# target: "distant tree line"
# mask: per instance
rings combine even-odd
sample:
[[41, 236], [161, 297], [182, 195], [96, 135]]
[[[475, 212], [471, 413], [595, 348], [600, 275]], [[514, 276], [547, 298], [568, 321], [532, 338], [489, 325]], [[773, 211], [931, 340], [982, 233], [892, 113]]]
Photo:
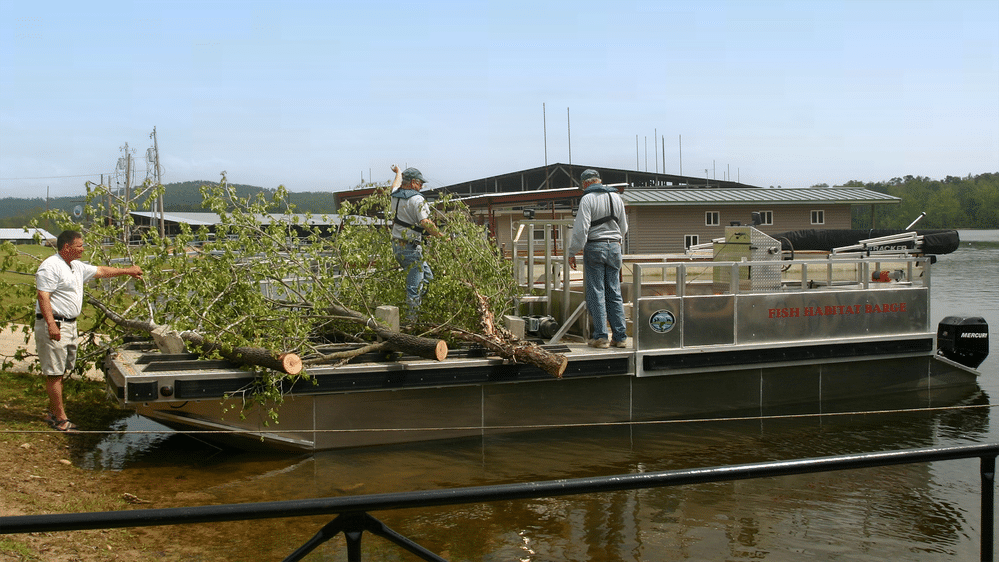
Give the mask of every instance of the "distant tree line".
[[[999, 229], [999, 172], [963, 177], [948, 176], [942, 180], [910, 175], [881, 182], [863, 182], [855, 180], [846, 183], [843, 187], [861, 187], [899, 197], [901, 204], [875, 205], [873, 211], [874, 228], [904, 228], [922, 213], [927, 215], [917, 224], [922, 229], [958, 228]], [[22, 227], [47, 209], [61, 209], [71, 214], [74, 207], [83, 203], [83, 196], [44, 199], [0, 198], [0, 227]], [[167, 184], [164, 199], [167, 212], [203, 212], [201, 185], [217, 185], [218, 182], [190, 181]], [[328, 192], [300, 192], [288, 194], [288, 200], [299, 213], [330, 214], [335, 213], [335, 195]], [[872, 210], [865, 205], [853, 208], [852, 228], [863, 229], [872, 227]], [[246, 185], [230, 184], [242, 198], [258, 193], [273, 193], [277, 190]], [[812, 187], [828, 187], [825, 183]]]
[[[858, 181], [849, 181], [843, 187], [861, 187], [898, 197], [902, 203], [895, 205], [874, 205], [873, 218], [875, 228], [897, 229], [904, 228], [925, 211], [926, 215], [917, 223], [917, 227], [923, 229], [999, 229], [999, 173], [987, 173], [974, 176], [960, 177], [948, 176], [943, 180], [935, 180], [925, 177], [907, 175], [903, 178], [894, 178], [886, 182], [866, 183]], [[867, 207], [854, 207], [852, 219], [853, 227], [859, 229], [872, 228], [872, 210]]]
[[[47, 202], [44, 198], [8, 198], [0, 199], [0, 227], [7, 228], [22, 227], [47, 210], [61, 210], [71, 215], [74, 208], [85, 203], [85, 196], [79, 196], [50, 198]], [[164, 206], [167, 212], [205, 212], [202, 203], [201, 185], [217, 186], [219, 182], [190, 181], [165, 184]], [[335, 212], [335, 197], [333, 193], [323, 192], [288, 193], [288, 201], [295, 206], [295, 213], [331, 214]], [[246, 185], [228, 184], [235, 189], [238, 197], [245, 198], [258, 193], [273, 194], [278, 190]], [[40, 227], [47, 228], [44, 220]]]
[[[201, 186], [206, 185], [217, 186], [218, 182], [192, 181], [167, 184], [164, 199], [164, 206], [168, 211], [183, 212], [203, 212]], [[289, 192], [287, 198], [289, 203], [295, 206], [295, 212], [301, 213], [328, 214], [335, 212], [335, 197], [333, 193], [325, 192], [301, 192], [295, 193]], [[273, 195], [277, 190], [247, 185], [233, 184], [229, 183], [230, 187], [235, 189], [237, 197], [244, 198], [260, 193], [267, 195]]]

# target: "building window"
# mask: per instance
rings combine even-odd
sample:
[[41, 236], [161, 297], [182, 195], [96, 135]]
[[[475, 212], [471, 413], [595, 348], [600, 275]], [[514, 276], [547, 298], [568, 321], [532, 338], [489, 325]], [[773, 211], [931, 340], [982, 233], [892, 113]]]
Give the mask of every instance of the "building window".
[[773, 211], [759, 211], [760, 219], [760, 225], [773, 225]]
[[720, 213], [716, 211], [709, 211], [705, 213], [705, 226], [720, 226]]
[[693, 235], [684, 235], [684, 249], [688, 249], [692, 246], [699, 245], [699, 236], [695, 234]]
[[824, 215], [824, 210], [811, 210], [811, 225], [821, 225], [825, 224]]

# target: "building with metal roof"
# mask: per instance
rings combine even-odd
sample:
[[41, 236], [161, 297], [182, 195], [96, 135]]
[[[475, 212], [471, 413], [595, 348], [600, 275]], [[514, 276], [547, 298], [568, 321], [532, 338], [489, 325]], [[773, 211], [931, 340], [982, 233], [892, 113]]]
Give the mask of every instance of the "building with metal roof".
[[863, 188], [841, 188], [763, 188], [741, 189], [677, 189], [663, 190], [629, 189], [624, 192], [623, 196], [627, 204], [637, 206], [666, 204], [676, 206], [687, 205], [752, 203], [756, 204], [791, 205], [797, 204], [852, 205], [893, 204], [901, 201], [897, 197]]
[[[468, 205], [476, 221], [486, 226], [501, 247], [510, 248], [519, 224], [528, 216], [549, 219], [571, 219], [580, 197], [579, 176], [583, 170], [591, 168], [599, 172], [604, 184], [617, 186], [626, 202], [630, 232], [625, 243], [626, 253], [671, 253], [722, 236], [725, 226], [735, 223], [749, 224], [754, 212], [759, 213], [761, 231], [774, 233], [802, 229], [851, 229], [853, 208], [900, 203], [899, 198], [864, 188], [767, 188], [705, 178], [573, 164], [556, 163], [550, 165], [444, 186], [427, 185], [422, 191], [430, 201], [446, 193], [459, 198]], [[337, 193], [338, 202], [358, 201], [371, 194], [374, 188]]]
[[[181, 232], [181, 224], [186, 224], [195, 230], [203, 227], [210, 231], [214, 231], [215, 227], [221, 223], [221, 218], [218, 214], [211, 212], [167, 212], [163, 213], [146, 211], [132, 211], [131, 215], [138, 230], [147, 229], [158, 229], [161, 219], [164, 226], [164, 232], [166, 236], [175, 236]], [[336, 229], [343, 222], [339, 215], [315, 215], [295, 214], [291, 215], [277, 214], [257, 215], [258, 222], [262, 225], [268, 225], [275, 221], [296, 220], [298, 225], [319, 227], [328, 233]]]
[[0, 241], [9, 241], [15, 244], [35, 244], [37, 235], [41, 243], [45, 244], [56, 239], [58, 237], [44, 229], [38, 228], [32, 228], [0, 228]]
[[[630, 232], [625, 243], [626, 253], [673, 253], [723, 235], [724, 227], [734, 223], [749, 224], [755, 211], [762, 222], [757, 226], [764, 232], [780, 232], [804, 229], [851, 229], [853, 207], [900, 203], [900, 198], [862, 188], [731, 188], [723, 189], [639, 188], [618, 184], [627, 209]], [[500, 247], [510, 248], [519, 224], [528, 216], [549, 219], [571, 219], [582, 193], [577, 187], [523, 192], [480, 194], [461, 198], [481, 224], [488, 224]]]

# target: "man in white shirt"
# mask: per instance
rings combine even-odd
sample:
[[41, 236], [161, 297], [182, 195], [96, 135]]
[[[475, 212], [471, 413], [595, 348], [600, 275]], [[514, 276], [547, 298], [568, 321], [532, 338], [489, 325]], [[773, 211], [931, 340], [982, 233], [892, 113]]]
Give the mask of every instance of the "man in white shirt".
[[38, 268], [35, 275], [37, 292], [35, 333], [36, 347], [42, 371], [46, 378], [46, 387], [49, 400], [49, 412], [46, 420], [58, 431], [72, 431], [77, 428], [66, 416], [63, 399], [63, 377], [72, 372], [75, 366], [77, 347], [77, 318], [82, 312], [84, 284], [92, 278], [105, 278], [128, 275], [141, 280], [143, 273], [139, 266], [133, 265], [127, 268], [117, 268], [105, 266], [95, 266], [79, 261], [84, 251], [83, 235], [72, 229], [61, 233], [57, 240], [57, 253], [43, 261]]

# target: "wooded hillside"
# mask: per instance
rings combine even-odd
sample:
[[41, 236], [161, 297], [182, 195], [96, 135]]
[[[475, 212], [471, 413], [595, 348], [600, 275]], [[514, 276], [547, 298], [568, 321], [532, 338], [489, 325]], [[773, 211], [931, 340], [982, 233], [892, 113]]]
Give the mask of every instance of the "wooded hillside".
[[[928, 214], [919, 223], [921, 228], [968, 228], [991, 229], [999, 228], [999, 172], [962, 177], [948, 176], [942, 180], [912, 175], [878, 182], [849, 181], [844, 186], [866, 188], [902, 198], [901, 205], [880, 205], [875, 210], [875, 220], [877, 228], [904, 228], [924, 211]], [[71, 214], [73, 208], [83, 202], [84, 196], [53, 198], [47, 202], [42, 198], [0, 198], [0, 227], [22, 227], [47, 209], [60, 210]], [[200, 185], [218, 185], [218, 182], [191, 181], [167, 184], [165, 194], [165, 206], [168, 211], [184, 212], [202, 211]], [[295, 206], [296, 212], [333, 213], [335, 205], [333, 193], [327, 192], [288, 193], [288, 201]], [[853, 229], [871, 228], [871, 210], [866, 207], [857, 207], [853, 213]], [[259, 193], [273, 194], [276, 190], [246, 185], [230, 184], [239, 197], [248, 197]], [[825, 183], [815, 187], [828, 187]]]

